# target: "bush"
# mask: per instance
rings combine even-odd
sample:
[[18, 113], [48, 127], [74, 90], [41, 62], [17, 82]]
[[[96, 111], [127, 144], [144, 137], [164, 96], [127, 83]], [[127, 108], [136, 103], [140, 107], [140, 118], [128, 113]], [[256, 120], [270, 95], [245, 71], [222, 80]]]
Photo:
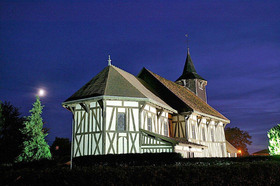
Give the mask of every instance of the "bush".
[[[83, 165], [75, 166], [73, 170], [70, 170], [69, 167], [57, 166], [55, 161], [45, 160], [30, 163], [20, 164], [16, 164], [11, 167], [0, 167], [0, 179], [2, 185], [92, 185], [180, 185], [279, 185], [280, 181], [279, 173], [280, 171], [280, 157], [257, 157], [235, 158], [205, 158], [183, 159], [174, 155], [170, 155], [177, 160], [169, 164], [163, 164], [158, 161], [158, 165], [152, 163], [151, 159], [145, 161], [151, 163], [150, 165], [134, 165], [120, 164], [112, 160], [105, 166], [101, 164], [94, 166]], [[152, 158], [149, 155], [143, 154], [135, 156], [124, 156], [116, 157], [117, 161], [122, 158], [122, 162], [141, 162], [141, 158]], [[89, 157], [83, 158], [75, 158], [75, 161], [79, 160], [83, 163], [93, 157]], [[115, 156], [107, 155], [102, 157], [108, 159], [102, 163], [108, 162], [110, 158]], [[103, 156], [96, 156], [94, 161], [96, 161]], [[167, 158], [167, 155], [161, 154], [162, 158]], [[140, 158], [135, 161], [133, 159], [137, 157]], [[129, 161], [125, 157], [132, 158]], [[153, 154], [154, 158], [156, 159], [156, 154]]]
[[118, 154], [112, 155], [114, 154], [103, 155], [89, 156], [85, 156], [77, 157], [73, 159], [73, 165], [76, 166], [95, 166], [99, 165], [118, 166], [120, 165], [125, 166], [136, 166], [157, 165], [167, 165], [174, 164], [178, 161], [182, 161], [183, 159], [181, 155], [177, 153], [145, 153], [143, 154]]

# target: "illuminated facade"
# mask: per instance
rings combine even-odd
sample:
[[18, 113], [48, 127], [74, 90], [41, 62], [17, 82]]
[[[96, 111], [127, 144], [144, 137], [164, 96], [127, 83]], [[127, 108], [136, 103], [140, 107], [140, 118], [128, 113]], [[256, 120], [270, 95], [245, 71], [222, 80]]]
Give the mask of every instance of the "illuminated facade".
[[106, 154], [135, 153], [174, 152], [180, 153], [185, 157], [227, 157], [231, 155], [228, 152], [224, 132], [224, 128], [230, 121], [225, 117], [207, 104], [206, 91], [205, 87], [208, 82], [197, 74], [188, 52], [186, 63], [182, 76], [175, 82], [170, 81], [144, 68], [137, 77], [119, 68], [112, 65], [110, 58], [108, 66], [63, 103], [63, 106], [73, 113], [72, 150], [72, 157]]

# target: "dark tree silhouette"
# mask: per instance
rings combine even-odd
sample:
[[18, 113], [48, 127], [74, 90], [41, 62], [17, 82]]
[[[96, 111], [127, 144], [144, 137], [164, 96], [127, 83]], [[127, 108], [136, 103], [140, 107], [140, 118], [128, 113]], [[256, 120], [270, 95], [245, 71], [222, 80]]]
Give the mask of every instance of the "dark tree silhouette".
[[51, 151], [53, 158], [58, 160], [61, 161], [68, 161], [70, 160], [71, 150], [71, 143], [69, 139], [67, 138], [62, 138], [56, 137], [55, 140], [51, 146]]
[[25, 119], [21, 116], [21, 112], [20, 114], [19, 109], [14, 106], [9, 102], [3, 102], [5, 103], [0, 103], [0, 155], [0, 162], [3, 163], [13, 163], [21, 152], [22, 148], [21, 144], [22, 144], [24, 139], [24, 135], [19, 130], [24, 128], [24, 123]]
[[247, 145], [251, 145], [252, 141], [250, 141], [251, 137], [247, 131], [240, 130], [238, 127], [230, 128], [232, 127], [229, 127], [225, 128], [225, 136], [227, 141], [233, 145], [237, 149], [242, 151], [242, 156], [245, 155], [249, 155], [248, 148], [247, 150]]

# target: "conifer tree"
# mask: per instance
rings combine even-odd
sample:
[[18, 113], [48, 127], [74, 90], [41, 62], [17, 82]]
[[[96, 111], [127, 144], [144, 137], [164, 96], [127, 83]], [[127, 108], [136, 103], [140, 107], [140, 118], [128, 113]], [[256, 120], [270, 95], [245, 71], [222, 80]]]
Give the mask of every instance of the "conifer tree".
[[49, 134], [45, 133], [44, 134], [42, 117], [41, 116], [43, 107], [38, 96], [36, 96], [36, 100], [34, 104], [33, 103], [33, 108], [29, 111], [31, 115], [27, 117], [27, 121], [25, 123], [25, 127], [21, 131], [23, 134], [27, 136], [26, 140], [23, 143], [23, 151], [19, 156], [17, 161], [19, 162], [23, 161], [28, 162], [36, 160], [45, 159], [50, 159], [51, 157], [50, 148], [46, 141], [45, 142], [45, 137]]

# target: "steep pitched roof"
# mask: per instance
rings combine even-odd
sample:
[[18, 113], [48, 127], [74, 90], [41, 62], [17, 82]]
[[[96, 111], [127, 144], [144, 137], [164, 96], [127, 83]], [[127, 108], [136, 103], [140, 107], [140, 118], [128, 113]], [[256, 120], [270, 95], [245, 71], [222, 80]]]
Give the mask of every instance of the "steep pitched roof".
[[184, 111], [195, 111], [203, 113], [223, 119], [229, 121], [228, 119], [213, 108], [200, 98], [193, 93], [193, 92], [186, 88], [176, 83], [166, 79], [152, 72], [145, 68], [144, 67], [138, 76], [138, 77], [144, 80], [148, 85], [147, 87], [154, 93], [175, 109], [181, 112]]
[[190, 55], [189, 48], [188, 50], [187, 57], [185, 63], [184, 69], [182, 74], [176, 81], [183, 79], [198, 79], [205, 80], [205, 79], [201, 77], [201, 76], [197, 74], [196, 70]]
[[70, 97], [64, 102], [70, 101], [93, 97], [104, 95], [109, 96], [127, 97], [142, 98], [148, 98], [153, 100], [159, 103], [168, 108], [171, 107], [154, 94], [143, 85], [136, 77], [129, 73], [124, 71], [121, 69], [112, 65], [109, 65], [87, 83]]

